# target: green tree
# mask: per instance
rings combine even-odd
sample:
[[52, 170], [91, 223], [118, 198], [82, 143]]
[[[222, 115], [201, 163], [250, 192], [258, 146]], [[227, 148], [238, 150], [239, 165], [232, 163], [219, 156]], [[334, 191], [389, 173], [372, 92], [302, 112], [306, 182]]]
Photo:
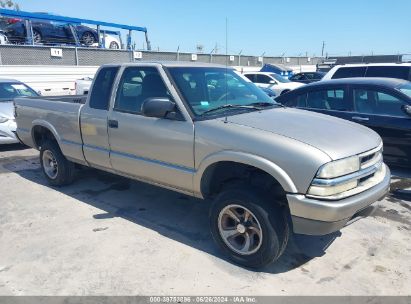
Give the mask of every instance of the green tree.
[[13, 2], [12, 0], [0, 0], [0, 7], [3, 8], [18, 10], [20, 9], [18, 4]]

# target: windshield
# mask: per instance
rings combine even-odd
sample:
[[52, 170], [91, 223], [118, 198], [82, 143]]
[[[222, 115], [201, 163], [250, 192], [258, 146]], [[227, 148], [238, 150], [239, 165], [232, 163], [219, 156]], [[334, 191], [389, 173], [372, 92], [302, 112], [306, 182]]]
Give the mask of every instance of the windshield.
[[[180, 67], [178, 68], [169, 68], [170, 73], [187, 103], [188, 103], [192, 110], [197, 116], [206, 115], [210, 115], [215, 112], [210, 110], [221, 108], [221, 113], [227, 114], [228, 111], [239, 111], [237, 110], [247, 111], [247, 108], [238, 106], [246, 106], [256, 104], [263, 104], [275, 106], [277, 103], [268, 96], [260, 89], [247, 79], [231, 69], [219, 68], [187, 67]], [[230, 107], [223, 107], [226, 105], [230, 105]]]
[[399, 90], [403, 93], [410, 97], [411, 97], [411, 83], [408, 83], [403, 85], [399, 87], [398, 86], [398, 90]]
[[8, 101], [12, 100], [17, 97], [25, 97], [23, 96], [31, 97], [38, 96], [38, 95], [35, 91], [24, 84], [20, 83], [0, 83], [0, 102], [4, 101]]
[[272, 73], [269, 75], [278, 81], [283, 83], [287, 83], [291, 82], [290, 80], [279, 75], [274, 73]]

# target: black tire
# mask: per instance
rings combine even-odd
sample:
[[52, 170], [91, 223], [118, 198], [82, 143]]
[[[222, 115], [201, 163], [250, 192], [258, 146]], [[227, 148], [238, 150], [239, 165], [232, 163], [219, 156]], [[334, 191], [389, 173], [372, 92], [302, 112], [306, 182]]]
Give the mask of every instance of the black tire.
[[[73, 181], [74, 177], [75, 168], [74, 163], [66, 159], [62, 153], [57, 143], [51, 141], [47, 141], [41, 146], [40, 153], [40, 163], [44, 174], [49, 184], [56, 186], [61, 186], [70, 184]], [[55, 176], [51, 176], [50, 171], [48, 174], [47, 172], [49, 166], [50, 168], [50, 164], [46, 164], [46, 159], [51, 155], [54, 159], [57, 167], [56, 171]]]
[[96, 43], [96, 39], [93, 33], [88, 31], [86, 32], [84, 32], [81, 39], [82, 43], [83, 43], [88, 46], [90, 46], [95, 43]]
[[37, 44], [42, 42], [42, 37], [41, 33], [37, 30], [33, 30], [33, 42]]
[[119, 49], [119, 46], [117, 42], [113, 41], [112, 41], [109, 46], [110, 49]]
[[[281, 256], [285, 249], [287, 244], [290, 232], [286, 212], [286, 208], [279, 205], [272, 199], [263, 194], [263, 190], [252, 188], [245, 186], [241, 187], [237, 187], [224, 190], [217, 196], [212, 205], [210, 211], [210, 223], [212, 236], [217, 244], [228, 257], [236, 263], [243, 266], [251, 268], [260, 268], [274, 262]], [[246, 255], [236, 252], [228, 246], [221, 235], [219, 228], [219, 217], [221, 212], [233, 204], [245, 207], [256, 217], [261, 228], [262, 241], [257, 251]]]

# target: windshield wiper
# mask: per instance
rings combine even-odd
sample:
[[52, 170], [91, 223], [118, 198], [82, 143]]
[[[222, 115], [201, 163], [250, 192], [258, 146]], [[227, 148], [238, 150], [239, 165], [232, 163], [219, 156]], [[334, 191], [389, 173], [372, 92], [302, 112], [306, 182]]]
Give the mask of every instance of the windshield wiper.
[[274, 106], [281, 107], [285, 107], [285, 106], [279, 103], [275, 102], [276, 103], [272, 102], [256, 102], [254, 103], [249, 104], [246, 106], [264, 107], [262, 108], [266, 107], [270, 107]]
[[226, 104], [221, 106], [220, 106], [206, 111], [201, 114], [202, 115], [217, 111], [224, 109], [230, 109], [228, 108], [237, 109], [246, 109], [257, 110], [261, 110], [261, 107], [260, 107], [253, 105], [240, 105]]

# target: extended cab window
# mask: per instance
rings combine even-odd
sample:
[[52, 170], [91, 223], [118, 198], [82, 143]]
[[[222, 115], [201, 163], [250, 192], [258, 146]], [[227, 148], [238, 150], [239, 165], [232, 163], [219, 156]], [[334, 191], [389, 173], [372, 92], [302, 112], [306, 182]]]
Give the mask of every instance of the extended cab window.
[[90, 108], [104, 110], [108, 110], [111, 94], [113, 83], [117, 74], [119, 67], [109, 67], [105, 68], [102, 68], [98, 74], [95, 81], [93, 86], [97, 89], [92, 89], [90, 100], [89, 104]]
[[325, 90], [309, 92], [307, 98], [307, 107], [317, 109], [331, 110], [338, 111], [346, 111], [350, 110], [344, 98], [345, 94], [344, 89], [331, 89], [329, 90]]
[[160, 97], [169, 97], [169, 94], [165, 85], [157, 69], [153, 67], [130, 67], [125, 69], [118, 87], [114, 110], [122, 112], [141, 113], [141, 107], [143, 103], [147, 98]]
[[407, 116], [402, 109], [402, 105], [408, 104], [397, 97], [387, 93], [375, 90], [359, 89], [354, 89], [353, 93], [355, 108], [356, 112], [367, 114], [386, 115], [403, 117]]
[[336, 71], [332, 77], [332, 79], [346, 78], [355, 77], [364, 77], [366, 71], [366, 67], [341, 67]]

